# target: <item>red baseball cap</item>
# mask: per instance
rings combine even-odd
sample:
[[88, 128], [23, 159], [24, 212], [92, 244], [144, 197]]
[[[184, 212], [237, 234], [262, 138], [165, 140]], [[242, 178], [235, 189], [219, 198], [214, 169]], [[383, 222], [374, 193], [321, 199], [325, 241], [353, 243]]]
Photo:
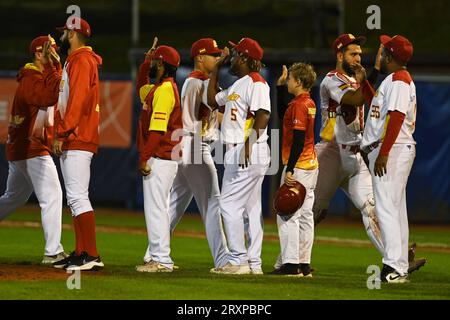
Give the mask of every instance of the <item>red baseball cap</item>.
[[335, 54], [343, 47], [344, 47], [350, 44], [364, 45], [367, 39], [363, 36], [356, 36], [356, 37], [352, 34], [341, 34], [334, 42], [332, 48]]
[[211, 38], [203, 38], [198, 40], [192, 44], [190, 56], [193, 58], [198, 55], [208, 55], [219, 54], [223, 51], [219, 49], [217, 44], [215, 40]]
[[90, 37], [92, 33], [91, 28], [89, 24], [86, 20], [83, 19], [78, 17], [74, 17], [72, 18], [67, 20], [65, 26], [57, 28], [59, 30], [73, 30], [82, 34], [87, 37]]
[[380, 40], [383, 45], [391, 54], [395, 59], [403, 63], [407, 63], [413, 55], [413, 46], [411, 42], [406, 38], [400, 35], [396, 35], [392, 38], [386, 35], [381, 35]]
[[49, 37], [47, 36], [39, 36], [32, 40], [32, 41], [29, 48], [31, 54], [35, 53], [36, 52], [41, 52], [45, 43], [45, 42], [50, 41], [51, 41], [51, 45], [54, 49], [58, 51], [59, 49], [54, 39], [52, 38], [49, 40]]
[[262, 60], [264, 51], [263, 50], [257, 41], [250, 38], [243, 38], [237, 43], [239, 44], [232, 43], [234, 42], [229, 41], [229, 44], [236, 50], [241, 53], [245, 54], [249, 57], [256, 60]]
[[153, 54], [153, 59], [160, 59], [165, 62], [173, 66], [178, 67], [180, 64], [180, 56], [176, 49], [173, 48], [169, 46], [161, 45], [162, 46], [158, 46]]

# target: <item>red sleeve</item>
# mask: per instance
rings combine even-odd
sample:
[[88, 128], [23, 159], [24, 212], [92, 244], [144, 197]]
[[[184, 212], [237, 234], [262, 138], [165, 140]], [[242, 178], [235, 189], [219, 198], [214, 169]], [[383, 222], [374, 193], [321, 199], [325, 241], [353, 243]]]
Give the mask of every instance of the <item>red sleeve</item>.
[[57, 69], [49, 64], [46, 64], [43, 71], [42, 78], [35, 76], [29, 78], [33, 80], [29, 87], [24, 91], [25, 97], [25, 101], [31, 105], [37, 106], [38, 108], [53, 106], [57, 103], [59, 94], [59, 87], [61, 79], [61, 76]]
[[143, 148], [140, 152], [140, 160], [141, 162], [146, 161], [151, 157], [153, 156], [157, 149], [164, 134], [164, 132], [154, 131], [150, 131], [147, 140], [143, 146]]
[[69, 135], [72, 134], [79, 123], [83, 110], [86, 106], [85, 101], [88, 96], [91, 84], [91, 66], [87, 60], [88, 59], [79, 59], [76, 61], [72, 62], [68, 72], [70, 86], [69, 89], [69, 97], [66, 112], [63, 120], [60, 121], [57, 128], [57, 132], [58, 140], [66, 140]]
[[388, 113], [390, 117], [385, 136], [379, 154], [383, 156], [388, 156], [391, 149], [397, 138], [406, 115], [398, 111], [392, 111]]
[[140, 88], [145, 85], [150, 83], [149, 77], [148, 76], [150, 68], [151, 63], [151, 59], [146, 59], [140, 66], [136, 81], [136, 88], [137, 96], [140, 97]]
[[374, 89], [368, 80], [367, 79], [363, 81], [361, 85], [363, 95], [365, 100], [370, 107], [370, 105], [372, 100], [375, 94], [375, 90]]

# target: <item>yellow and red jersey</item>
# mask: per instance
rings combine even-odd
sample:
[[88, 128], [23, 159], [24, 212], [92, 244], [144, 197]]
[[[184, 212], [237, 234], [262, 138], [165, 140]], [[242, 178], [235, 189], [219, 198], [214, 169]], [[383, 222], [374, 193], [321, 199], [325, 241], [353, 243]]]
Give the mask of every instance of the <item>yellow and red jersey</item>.
[[96, 153], [99, 145], [99, 115], [100, 111], [99, 100], [99, 80], [98, 69], [102, 62], [102, 58], [93, 52], [92, 47], [81, 47], [73, 52], [68, 56], [64, 66], [60, 88], [60, 93], [58, 103], [58, 111], [55, 118], [56, 123], [57, 139], [64, 141], [62, 150], [82, 150]]
[[140, 69], [137, 84], [141, 101], [143, 105], [139, 121], [137, 136], [137, 147], [140, 154], [141, 161], [145, 161], [152, 157], [156, 157], [168, 160], [180, 160], [180, 152], [173, 152], [175, 147], [181, 140], [183, 132], [181, 105], [177, 86], [173, 78], [165, 78], [159, 83], [155, 85], [147, 83], [147, 78], [149, 63], [145, 62]]
[[289, 104], [283, 119], [283, 130], [282, 153], [282, 163], [287, 166], [293, 142], [293, 130], [300, 130], [305, 131], [305, 140], [303, 150], [295, 166], [297, 169], [310, 170], [316, 169], [318, 166], [317, 156], [314, 147], [314, 124], [316, 111], [316, 107], [314, 101], [310, 97], [309, 93], [303, 93], [294, 98]]
[[20, 70], [17, 78], [19, 85], [16, 91], [11, 112], [8, 133], [8, 139], [6, 145], [6, 156], [8, 161], [15, 161], [28, 159], [39, 156], [48, 155], [50, 152], [52, 143], [54, 126], [54, 107], [58, 100], [59, 86], [61, 78], [61, 68], [52, 67], [50, 64], [44, 65], [44, 70], [42, 71], [32, 63], [28, 63]]

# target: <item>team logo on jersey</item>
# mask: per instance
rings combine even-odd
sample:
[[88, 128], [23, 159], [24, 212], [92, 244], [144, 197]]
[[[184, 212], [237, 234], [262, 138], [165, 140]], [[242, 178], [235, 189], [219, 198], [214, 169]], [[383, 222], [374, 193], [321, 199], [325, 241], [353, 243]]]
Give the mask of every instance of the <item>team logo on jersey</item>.
[[228, 101], [235, 101], [239, 99], [241, 97], [236, 93], [234, 93], [232, 94], [227, 97]]
[[60, 82], [59, 91], [62, 92], [64, 87], [65, 81], [62, 79]]
[[95, 108], [96, 112], [98, 112], [100, 111], [100, 107], [98, 103], [96, 106], [96, 110]]
[[25, 119], [25, 117], [21, 117], [18, 115], [14, 115], [16, 116], [10, 116], [10, 125], [14, 126], [12, 127], [17, 127], [21, 125]]
[[350, 85], [348, 84], [343, 84], [339, 86], [339, 89], [344, 90], [350, 87]]

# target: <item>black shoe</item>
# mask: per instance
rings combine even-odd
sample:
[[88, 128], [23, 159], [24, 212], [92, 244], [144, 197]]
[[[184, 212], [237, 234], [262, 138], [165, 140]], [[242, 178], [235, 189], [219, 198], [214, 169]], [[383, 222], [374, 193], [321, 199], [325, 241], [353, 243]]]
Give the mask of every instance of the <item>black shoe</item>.
[[79, 259], [79, 256], [76, 255], [75, 251], [74, 251], [70, 253], [70, 255], [66, 258], [61, 260], [53, 263], [53, 267], [60, 269], [64, 269], [67, 265], [71, 264], [75, 260]]
[[408, 278], [408, 274], [402, 276], [393, 268], [387, 265], [383, 264], [383, 266], [380, 277], [382, 282], [393, 283], [404, 283], [409, 282]]
[[301, 272], [304, 277], [312, 277], [312, 273], [313, 269], [311, 269], [310, 264], [303, 264], [302, 262], [299, 266]]
[[100, 256], [94, 257], [89, 255], [85, 252], [82, 252], [78, 259], [71, 260], [71, 264], [68, 264], [65, 269], [68, 271], [75, 271], [80, 270], [78, 271], [96, 270], [100, 269], [104, 267], [104, 265], [100, 258]]
[[302, 273], [301, 272], [299, 266], [299, 264], [295, 264], [287, 263], [285, 264], [284, 264], [279, 268], [274, 270], [269, 274], [277, 275], [296, 276], [301, 276]]

